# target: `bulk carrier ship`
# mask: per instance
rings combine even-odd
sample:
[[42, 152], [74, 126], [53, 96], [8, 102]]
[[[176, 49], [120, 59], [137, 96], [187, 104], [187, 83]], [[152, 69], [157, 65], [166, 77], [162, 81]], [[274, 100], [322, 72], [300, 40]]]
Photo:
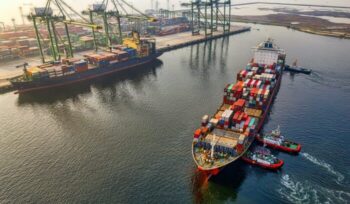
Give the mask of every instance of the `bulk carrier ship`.
[[192, 150], [192, 155], [198, 169], [209, 173], [212, 175], [219, 173], [221, 169], [237, 160], [245, 153], [252, 143], [256, 135], [260, 132], [269, 113], [274, 99], [278, 92], [281, 83], [286, 54], [283, 50], [277, 47], [271, 38], [254, 48], [254, 57], [251, 62], [247, 64], [246, 68], [237, 74], [237, 82], [233, 84], [228, 84], [224, 90], [223, 102], [212, 118], [206, 115], [202, 118], [202, 127], [196, 130], [193, 137]]

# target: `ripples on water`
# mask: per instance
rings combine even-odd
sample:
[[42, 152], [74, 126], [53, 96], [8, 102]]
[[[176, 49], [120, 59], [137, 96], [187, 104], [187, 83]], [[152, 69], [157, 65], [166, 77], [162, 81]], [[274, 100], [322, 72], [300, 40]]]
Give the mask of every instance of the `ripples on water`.
[[278, 191], [282, 197], [286, 198], [289, 202], [294, 203], [348, 203], [350, 199], [350, 193], [345, 191], [332, 189], [323, 187], [316, 184], [311, 184], [308, 180], [300, 181], [295, 180], [287, 174], [282, 175], [280, 183], [282, 187]]
[[[168, 203], [233, 203], [345, 203], [349, 200], [350, 154], [348, 147], [350, 130], [349, 83], [349, 41], [312, 35], [272, 26], [255, 26], [250, 32], [166, 53], [152, 64], [72, 87], [41, 92], [37, 94], [21, 95], [6, 94], [0, 96], [0, 129], [0, 203], [157, 203], [161, 202]], [[193, 131], [200, 125], [200, 118], [205, 114], [212, 114], [221, 102], [223, 88], [227, 83], [234, 82], [238, 71], [251, 59], [251, 48], [269, 36], [274, 38], [279, 45], [287, 51], [289, 64], [298, 57], [300, 65], [314, 69], [314, 73], [310, 76], [284, 73], [282, 85], [265, 128], [269, 131], [280, 124], [285, 136], [303, 144], [303, 152], [299, 157], [273, 151], [277, 156], [286, 162], [281, 171], [273, 172], [251, 166], [239, 161], [227, 167], [217, 176], [208, 178], [196, 170], [190, 151]]]
[[311, 155], [307, 153], [301, 153], [302, 156], [314, 164], [319, 166], [325, 169], [329, 173], [335, 176], [336, 178], [336, 182], [341, 185], [343, 184], [341, 183], [344, 179], [344, 175], [339, 172], [335, 170], [334, 169], [331, 165], [323, 161], [318, 159]]

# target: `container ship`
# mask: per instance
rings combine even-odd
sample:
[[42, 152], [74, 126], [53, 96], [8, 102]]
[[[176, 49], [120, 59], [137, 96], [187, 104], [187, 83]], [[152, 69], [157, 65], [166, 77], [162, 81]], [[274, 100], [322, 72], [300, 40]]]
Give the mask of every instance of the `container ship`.
[[192, 147], [192, 154], [194, 161], [199, 169], [213, 175], [219, 173], [221, 169], [239, 159], [248, 149], [254, 140], [256, 135], [260, 132], [269, 113], [274, 99], [278, 92], [281, 83], [283, 68], [284, 68], [286, 55], [284, 51], [276, 46], [272, 39], [268, 39], [254, 48], [254, 57], [250, 63], [242, 70], [237, 75], [237, 82], [226, 86], [224, 90], [223, 102], [212, 118], [207, 115], [203, 116], [202, 121], [202, 126], [194, 132]]
[[65, 58], [60, 61], [27, 68], [25, 65], [23, 75], [11, 80], [11, 82], [16, 89], [21, 93], [56, 87], [63, 86], [103, 76], [115, 73], [116, 72], [139, 66], [150, 62], [158, 57], [163, 53], [156, 51], [155, 39], [147, 38], [142, 39], [137, 32], [134, 32], [131, 38], [125, 38], [122, 45], [117, 45], [107, 51], [101, 51], [89, 54], [85, 54], [82, 58]]

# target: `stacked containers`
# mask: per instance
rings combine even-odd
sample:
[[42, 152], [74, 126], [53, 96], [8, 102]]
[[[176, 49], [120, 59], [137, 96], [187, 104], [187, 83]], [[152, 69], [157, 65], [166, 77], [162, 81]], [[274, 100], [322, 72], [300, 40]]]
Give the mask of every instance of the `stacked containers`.
[[62, 64], [71, 65], [75, 62], [80, 61], [80, 59], [74, 58], [66, 58], [62, 59]]
[[28, 68], [26, 73], [27, 77], [33, 80], [38, 80], [46, 78], [49, 78], [49, 74], [47, 70], [39, 68], [40, 67], [30, 67], [32, 68]]
[[82, 60], [74, 63], [74, 68], [76, 72], [83, 72], [88, 70], [88, 65], [86, 61]]
[[243, 99], [239, 99], [232, 105], [231, 109], [235, 111], [243, 111], [243, 107], [245, 106], [245, 102], [247, 102]]
[[246, 121], [249, 120], [249, 116], [244, 111], [240, 110], [237, 110], [233, 116], [232, 121], [232, 125], [231, 129], [234, 130], [241, 132], [244, 132], [244, 129], [245, 131], [247, 126], [245, 126]]
[[90, 64], [99, 64], [97, 63], [103, 59], [103, 56], [99, 54], [94, 53], [92, 54], [87, 54], [83, 56], [86, 57]]
[[207, 125], [209, 120], [209, 116], [208, 115], [204, 115], [202, 118], [202, 126], [206, 126]]
[[228, 127], [231, 126], [231, 121], [233, 113], [233, 110], [228, 109], [223, 112], [222, 117], [224, 121], [224, 128], [226, 129], [230, 128]]
[[224, 90], [225, 95], [224, 93], [223, 101], [225, 104], [229, 104], [231, 105], [238, 99], [242, 97], [243, 89], [243, 83], [242, 81], [238, 81], [235, 85], [233, 84], [228, 84]]
[[130, 58], [135, 58], [137, 55], [137, 53], [135, 49], [131, 48], [124, 48], [123, 51], [127, 52]]
[[129, 54], [127, 52], [119, 50], [113, 50], [112, 52], [117, 55], [117, 60], [120, 61], [125, 61], [129, 59]]
[[75, 69], [73, 65], [62, 65], [62, 71], [64, 75], [67, 75], [75, 73]]
[[100, 54], [105, 57], [104, 58], [103, 60], [110, 61], [116, 60], [117, 59], [117, 55], [114, 53], [109, 52], [105, 52]]
[[245, 81], [247, 77], [248, 71], [246, 70], [241, 70], [237, 75], [237, 80], [241, 81]]
[[242, 153], [244, 150], [244, 145], [246, 137], [244, 134], [241, 134], [238, 139], [238, 143], [236, 147], [238, 153]]
[[199, 137], [200, 139], [201, 133], [201, 129], [197, 129], [194, 133], [194, 142], [198, 142]]
[[224, 112], [225, 111], [221, 110], [216, 113], [215, 118], [217, 121], [216, 127], [220, 128], [224, 128], [225, 121], [223, 117]]

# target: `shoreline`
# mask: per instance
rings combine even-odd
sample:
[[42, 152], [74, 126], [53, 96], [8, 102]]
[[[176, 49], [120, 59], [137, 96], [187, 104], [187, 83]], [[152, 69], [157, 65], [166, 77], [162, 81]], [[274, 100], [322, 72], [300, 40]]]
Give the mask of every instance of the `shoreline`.
[[[303, 32], [323, 36], [334, 37], [342, 39], [350, 39], [350, 24], [341, 23], [334, 23], [320, 18], [314, 17], [296, 15], [286, 14], [269, 14], [271, 15], [259, 16], [237, 16], [231, 15], [231, 22], [251, 23], [255, 24], [268, 25], [279, 26], [284, 27]], [[350, 23], [350, 18], [348, 22]]]

